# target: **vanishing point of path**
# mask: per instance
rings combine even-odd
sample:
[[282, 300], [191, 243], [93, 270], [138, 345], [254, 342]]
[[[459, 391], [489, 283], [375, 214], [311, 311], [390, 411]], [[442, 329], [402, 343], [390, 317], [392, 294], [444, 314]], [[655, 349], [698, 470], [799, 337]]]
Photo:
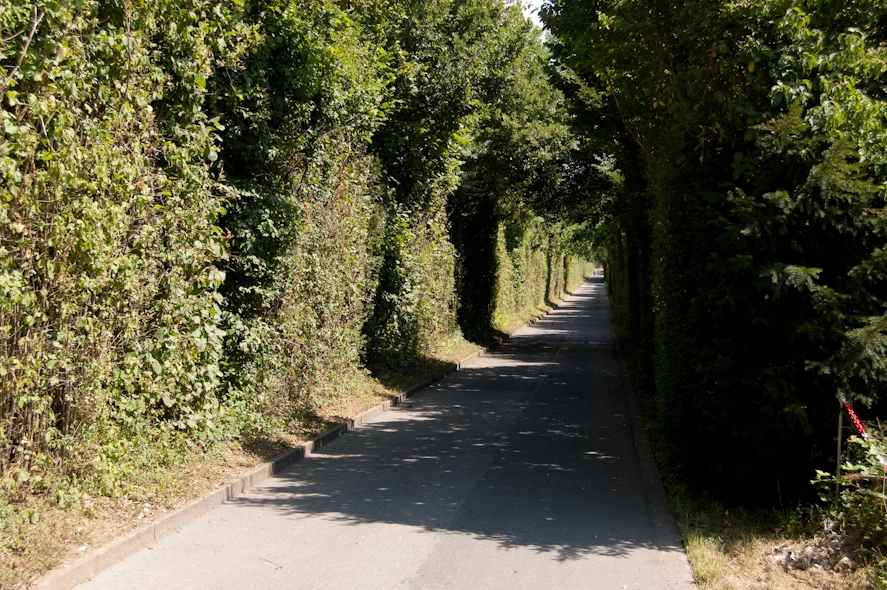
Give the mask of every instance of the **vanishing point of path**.
[[439, 383], [415, 395], [406, 406], [392, 410], [307, 457], [258, 488], [217, 509], [108, 570], [80, 588], [97, 589], [398, 589], [667, 590], [696, 588], [657, 476], [616, 349], [604, 284], [593, 278], [549, 315]]

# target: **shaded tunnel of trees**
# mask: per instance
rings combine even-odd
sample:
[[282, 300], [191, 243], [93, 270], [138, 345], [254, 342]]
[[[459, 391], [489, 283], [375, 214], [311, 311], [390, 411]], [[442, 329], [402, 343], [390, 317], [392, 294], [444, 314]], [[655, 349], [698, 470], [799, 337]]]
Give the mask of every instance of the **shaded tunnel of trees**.
[[579, 283], [595, 258], [604, 262], [618, 332], [632, 354], [635, 378], [662, 447], [697, 489], [744, 502], [777, 503], [807, 496], [815, 469], [833, 466], [839, 389], [874, 418], [887, 375], [887, 266], [884, 202], [887, 183], [887, 6], [876, 0], [749, 0], [745, 2], [552, 0], [542, 10], [547, 37], [524, 18], [519, 7], [496, 0], [197, 0], [38, 2], [0, 0], [0, 135], [0, 470], [9, 490], [24, 494], [52, 484], [120, 494], [129, 471], [162, 461], [168, 448], [203, 448], [233, 438], [285, 428], [370, 370], [403, 368], [459, 333], [482, 342]]
[[598, 244], [604, 249], [619, 331], [635, 352], [635, 373], [672, 457], [696, 487], [734, 500], [774, 504], [811, 493], [814, 468], [834, 470], [840, 390], [869, 416], [876, 417], [887, 370], [885, 237], [887, 6], [876, 1], [627, 2], [553, 0], [543, 11], [558, 74], [557, 84], [569, 98], [577, 141], [596, 162], [598, 181], [611, 183], [581, 212], [599, 222]]

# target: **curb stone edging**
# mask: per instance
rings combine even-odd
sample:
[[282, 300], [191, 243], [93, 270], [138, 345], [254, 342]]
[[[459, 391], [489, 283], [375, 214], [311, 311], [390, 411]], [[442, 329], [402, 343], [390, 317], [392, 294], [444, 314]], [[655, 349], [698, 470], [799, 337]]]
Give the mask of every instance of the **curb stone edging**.
[[646, 429], [642, 413], [630, 379], [630, 373], [617, 337], [614, 342], [621, 375], [622, 387], [630, 411], [630, 423], [650, 519], [667, 590], [696, 590], [697, 584], [686, 551], [684, 542], [680, 534], [661, 479]]
[[[519, 328], [502, 338], [496, 338], [494, 344], [464, 358], [435, 375], [380, 404], [330, 429], [311, 440], [284, 452], [253, 469], [245, 475], [218, 488], [149, 524], [134, 531], [100, 548], [79, 560], [57, 566], [36, 580], [30, 587], [39, 590], [69, 590], [91, 579], [100, 573], [160, 539], [178, 530], [214, 509], [262, 484], [266, 480], [348, 432], [366, 423], [378, 415], [402, 404], [405, 400], [449, 375], [462, 369], [465, 364], [508, 341]], [[523, 325], [532, 325], [550, 313], [551, 309]]]

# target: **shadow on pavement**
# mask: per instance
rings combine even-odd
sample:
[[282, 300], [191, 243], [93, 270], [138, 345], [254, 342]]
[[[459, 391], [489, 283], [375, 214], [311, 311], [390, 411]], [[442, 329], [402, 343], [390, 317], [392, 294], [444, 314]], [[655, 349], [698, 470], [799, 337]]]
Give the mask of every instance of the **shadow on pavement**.
[[280, 475], [274, 483], [234, 502], [277, 510], [294, 519], [319, 518], [352, 524], [393, 523], [445, 535], [464, 535], [497, 543], [503, 549], [522, 547], [566, 561], [592, 554], [623, 557], [636, 548], [684, 551], [678, 543], [663, 547], [657, 544], [642, 480], [602, 282], [591, 280], [558, 309], [465, 369], [409, 400], [412, 405], [384, 414], [383, 421], [367, 424]]

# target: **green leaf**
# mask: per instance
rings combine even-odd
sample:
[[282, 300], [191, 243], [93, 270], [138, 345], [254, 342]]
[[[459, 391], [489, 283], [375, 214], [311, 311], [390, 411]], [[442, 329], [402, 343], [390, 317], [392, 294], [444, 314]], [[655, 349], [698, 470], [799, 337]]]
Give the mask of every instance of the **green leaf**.
[[152, 356], [148, 355], [148, 359], [156, 375], [160, 375], [162, 373], [163, 369], [162, 365]]

